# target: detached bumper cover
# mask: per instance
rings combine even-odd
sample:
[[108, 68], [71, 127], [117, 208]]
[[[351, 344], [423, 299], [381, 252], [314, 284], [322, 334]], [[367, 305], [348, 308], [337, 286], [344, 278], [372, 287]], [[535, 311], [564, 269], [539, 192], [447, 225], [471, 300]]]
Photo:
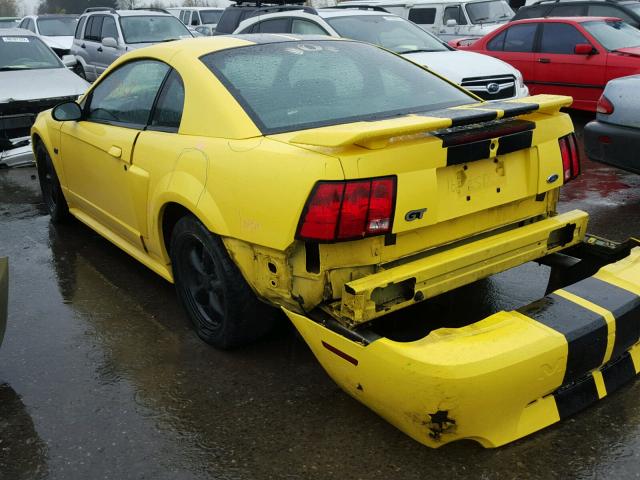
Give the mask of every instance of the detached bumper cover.
[[640, 151], [640, 129], [615, 125], [594, 120], [588, 123], [584, 128], [585, 148], [587, 156], [594, 161], [611, 165], [635, 173], [640, 173], [640, 159], [635, 152]]
[[381, 337], [362, 342], [351, 340], [304, 316], [285, 310], [320, 362], [334, 380], [347, 392], [419, 442], [434, 448], [458, 439], [474, 439], [486, 447], [497, 447], [553, 424], [611, 393], [640, 372], [640, 249], [635, 247], [627, 258], [602, 268], [593, 276], [551, 294], [516, 311], [499, 312], [466, 327], [437, 329], [418, 341], [403, 343]]

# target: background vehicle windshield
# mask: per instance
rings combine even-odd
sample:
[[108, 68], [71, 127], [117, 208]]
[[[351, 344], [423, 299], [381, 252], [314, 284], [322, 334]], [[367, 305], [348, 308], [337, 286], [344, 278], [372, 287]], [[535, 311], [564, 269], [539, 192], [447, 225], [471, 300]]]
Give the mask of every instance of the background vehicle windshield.
[[466, 7], [467, 13], [471, 22], [475, 24], [497, 22], [502, 22], [509, 19], [514, 16], [514, 12], [508, 4], [503, 0], [490, 0], [492, 1], [467, 3]]
[[400, 54], [421, 51], [446, 51], [450, 50], [437, 39], [412, 23], [398, 16], [366, 15], [356, 15], [352, 16], [338, 17], [326, 19], [329, 24], [343, 37], [375, 44]]
[[583, 27], [594, 37], [600, 42], [603, 47], [610, 51], [624, 48], [640, 46], [640, 30], [637, 29], [621, 21], [593, 21], [582, 23]]
[[0, 71], [59, 68], [63, 67], [56, 55], [38, 38], [31, 36], [3, 36], [0, 31]]
[[174, 16], [140, 16], [120, 17], [120, 21], [123, 34], [126, 43], [130, 44], [139, 43], [153, 43], [190, 37], [192, 36], [184, 24]]
[[361, 43], [341, 41], [308, 41], [299, 43], [287, 42], [230, 49], [205, 55], [202, 60], [227, 87], [264, 134], [298, 130], [320, 126], [386, 118], [476, 102], [472, 97], [409, 61], [373, 46]]
[[222, 10], [201, 10], [200, 13], [201, 19], [203, 24], [217, 24], [222, 14]]
[[18, 22], [17, 20], [7, 19], [0, 19], [0, 29], [7, 28], [13, 28], [17, 26]]
[[59, 17], [55, 18], [37, 18], [38, 29], [41, 35], [48, 36], [73, 36], [75, 32], [76, 26], [78, 19], [73, 17]]
[[640, 15], [640, 3], [636, 3], [638, 2], [631, 4], [624, 4], [625, 7], [630, 9], [635, 13], [639, 15]]

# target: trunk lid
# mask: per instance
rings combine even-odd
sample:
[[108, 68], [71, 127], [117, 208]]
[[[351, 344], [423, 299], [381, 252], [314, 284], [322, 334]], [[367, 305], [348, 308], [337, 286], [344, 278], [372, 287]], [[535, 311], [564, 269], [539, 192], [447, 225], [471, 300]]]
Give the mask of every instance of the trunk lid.
[[[473, 214], [510, 204], [509, 215], [493, 215], [492, 225], [478, 226], [478, 230], [463, 228], [465, 235], [452, 234], [443, 239], [443, 243], [519, 220], [517, 208], [513, 208], [513, 203], [533, 199], [561, 185], [563, 168], [557, 138], [574, 131], [569, 116], [558, 112], [560, 108], [570, 105], [571, 97], [540, 95], [532, 97], [500, 102], [485, 102], [378, 121], [344, 124], [276, 135], [272, 138], [302, 147], [334, 155], [340, 159], [346, 180], [393, 175], [397, 176], [397, 193], [392, 233], [397, 234], [415, 231], [437, 224], [458, 220], [462, 217], [473, 218]], [[539, 201], [537, 215], [546, 213], [546, 202]]]

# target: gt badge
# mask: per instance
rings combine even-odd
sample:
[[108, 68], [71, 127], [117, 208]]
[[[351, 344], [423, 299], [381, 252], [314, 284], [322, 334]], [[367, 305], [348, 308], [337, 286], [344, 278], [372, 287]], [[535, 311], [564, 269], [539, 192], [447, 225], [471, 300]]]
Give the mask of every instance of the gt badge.
[[425, 212], [426, 212], [427, 208], [421, 208], [423, 209], [412, 210], [406, 213], [405, 216], [405, 220], [409, 222], [410, 221], [419, 220], [417, 219], [422, 219]]

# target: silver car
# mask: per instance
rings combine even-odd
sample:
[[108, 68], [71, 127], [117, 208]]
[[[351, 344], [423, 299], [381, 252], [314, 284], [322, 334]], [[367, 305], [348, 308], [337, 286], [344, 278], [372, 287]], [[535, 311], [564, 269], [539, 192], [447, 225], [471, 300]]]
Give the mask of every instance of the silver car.
[[38, 113], [62, 102], [76, 99], [87, 90], [89, 84], [66, 67], [71, 67], [76, 60], [71, 56], [64, 56], [62, 60], [36, 35], [24, 29], [3, 29], [0, 35], [0, 168], [33, 163], [33, 154], [30, 143], [30, 129]]
[[608, 82], [603, 93], [598, 102], [596, 120], [592, 121], [585, 126], [584, 133], [586, 154], [591, 160], [611, 165], [621, 169], [640, 174], [640, 158], [638, 154], [640, 150], [640, 98], [637, 93], [640, 89], [640, 75], [633, 75], [612, 80]]
[[185, 38], [189, 38], [193, 36], [184, 24], [173, 15], [157, 11], [137, 10], [115, 10], [107, 8], [88, 8], [80, 17], [71, 49], [71, 54], [75, 56], [78, 62], [74, 70], [80, 76], [90, 81], [96, 80], [112, 62], [129, 50], [141, 48], [152, 44]]

